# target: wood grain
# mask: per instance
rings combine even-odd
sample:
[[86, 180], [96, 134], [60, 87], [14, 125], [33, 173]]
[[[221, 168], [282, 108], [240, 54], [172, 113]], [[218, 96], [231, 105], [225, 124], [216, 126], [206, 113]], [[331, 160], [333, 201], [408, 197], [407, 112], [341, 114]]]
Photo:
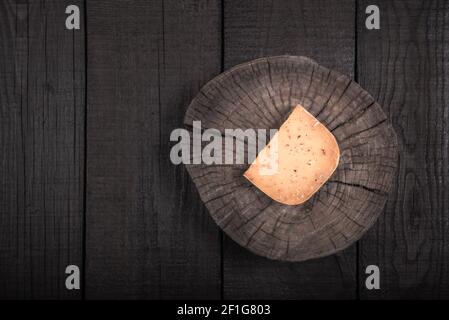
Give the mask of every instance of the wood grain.
[[15, 299], [78, 299], [81, 295], [79, 290], [68, 291], [65, 286], [65, 267], [71, 263], [82, 267], [82, 232], [84, 140], [84, 30], [70, 31], [65, 28], [65, 7], [72, 3], [83, 9], [83, 1], [16, 1], [0, 2], [0, 102], [1, 106], [0, 143], [1, 166], [0, 173], [0, 298]]
[[[372, 2], [359, 0], [358, 59], [358, 76], [361, 84], [371, 92], [389, 115], [398, 134], [400, 153], [398, 164], [399, 171], [394, 190], [386, 207], [385, 213], [377, 224], [362, 240], [360, 245], [361, 297], [369, 299], [373, 298], [396, 299], [403, 298], [414, 299], [449, 298], [449, 250], [448, 241], [449, 191], [447, 187], [449, 179], [448, 159], [449, 155], [448, 120], [448, 82], [449, 14], [447, 1], [377, 1], [381, 14], [381, 30], [368, 30], [364, 29], [365, 9]], [[381, 273], [380, 290], [366, 290], [364, 284], [366, 266], [372, 264], [378, 265]]]
[[[83, 222], [87, 228], [86, 267], [86, 298], [278, 298], [282, 299], [355, 298], [374, 299], [423, 298], [449, 298], [448, 209], [449, 148], [448, 119], [448, 4], [442, 0], [419, 1], [309, 0], [183, 1], [5, 0], [0, 2], [0, 248], [0, 298], [79, 299], [83, 293], [64, 289], [65, 267], [69, 264], [83, 265]], [[168, 134], [172, 128], [181, 126], [185, 108], [203, 85], [224, 69], [255, 58], [281, 54], [302, 55], [314, 58], [320, 64], [356, 78], [374, 97], [389, 116], [398, 135], [400, 151], [398, 176], [383, 217], [361, 240], [358, 263], [355, 245], [334, 256], [300, 263], [278, 262], [255, 256], [226, 237], [221, 251], [219, 230], [208, 216], [184, 168], [171, 166], [168, 161]], [[75, 4], [81, 8], [82, 30], [70, 32], [64, 28], [65, 6]], [[379, 265], [381, 272], [381, 291], [366, 291], [364, 269], [369, 264]], [[375, 3], [381, 8], [381, 30], [365, 30], [365, 7]], [[88, 149], [87, 222], [83, 220], [84, 147]], [[84, 6], [87, 2], [89, 80], [85, 88], [85, 51]], [[85, 90], [88, 94], [88, 145], [84, 144]]]
[[[239, 63], [260, 57], [284, 54], [301, 55], [312, 57], [319, 63], [349, 75], [353, 74], [354, 60], [355, 10], [353, 1], [273, 1], [257, 1], [225, 1], [224, 6], [224, 67], [227, 69]], [[339, 254], [318, 260], [314, 260], [302, 263], [285, 263], [267, 260], [256, 256], [241, 248], [225, 237], [224, 246], [224, 298], [235, 299], [248, 298], [301, 299], [335, 298], [339, 299], [354, 298], [356, 293], [356, 258], [354, 246]]]
[[[233, 240], [257, 254], [276, 260], [303, 261], [330, 255], [347, 247], [357, 240], [375, 221], [383, 209], [395, 174], [397, 155], [396, 135], [382, 109], [367, 92], [346, 76], [321, 66], [309, 58], [285, 55], [258, 59], [241, 64], [226, 71], [205, 85], [189, 106], [185, 118], [185, 125], [192, 126], [194, 121], [201, 121], [203, 128], [219, 130], [224, 139], [228, 139], [227, 129], [254, 130], [262, 129], [269, 130], [278, 128], [298, 104], [303, 106], [333, 133], [340, 147], [340, 160], [336, 171], [319, 191], [303, 205], [287, 206], [272, 200], [242, 176], [250, 165], [202, 164], [187, 165], [201, 196], [214, 220]], [[237, 147], [225, 151], [237, 154]], [[210, 170], [204, 169], [212, 165]]]
[[88, 22], [88, 73], [87, 242], [86, 252], [87, 262], [86, 295], [87, 299], [104, 298], [140, 298], [163, 299], [176, 298], [193, 299], [197, 298], [210, 299], [220, 297], [220, 245], [219, 231], [207, 214], [183, 166], [174, 166], [169, 159], [170, 149], [169, 137], [172, 130], [182, 126], [182, 117], [189, 102], [202, 85], [220, 71], [220, 5], [218, 1], [174, 1], [89, 1], [87, 7], [90, 18]]

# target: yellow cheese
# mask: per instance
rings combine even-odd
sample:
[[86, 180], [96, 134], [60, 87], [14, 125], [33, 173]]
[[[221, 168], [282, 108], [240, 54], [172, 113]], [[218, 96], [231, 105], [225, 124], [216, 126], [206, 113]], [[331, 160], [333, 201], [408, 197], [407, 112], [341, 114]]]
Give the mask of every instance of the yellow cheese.
[[244, 174], [246, 178], [267, 195], [278, 202], [289, 205], [298, 205], [308, 200], [330, 177], [338, 166], [340, 152], [336, 139], [329, 130], [301, 106], [297, 105], [293, 111], [267, 145], [260, 152], [255, 160]]

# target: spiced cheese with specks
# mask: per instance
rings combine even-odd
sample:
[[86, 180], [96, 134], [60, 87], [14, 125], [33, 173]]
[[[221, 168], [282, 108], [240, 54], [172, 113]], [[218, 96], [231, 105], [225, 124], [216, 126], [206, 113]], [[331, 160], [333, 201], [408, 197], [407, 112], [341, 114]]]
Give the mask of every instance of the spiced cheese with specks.
[[329, 179], [337, 167], [339, 162], [340, 151], [336, 140], [332, 133], [310, 113], [300, 105], [297, 105], [290, 115], [270, 141], [260, 152], [255, 160], [244, 174], [247, 179], [268, 196], [281, 203], [289, 205], [297, 205], [305, 202]]

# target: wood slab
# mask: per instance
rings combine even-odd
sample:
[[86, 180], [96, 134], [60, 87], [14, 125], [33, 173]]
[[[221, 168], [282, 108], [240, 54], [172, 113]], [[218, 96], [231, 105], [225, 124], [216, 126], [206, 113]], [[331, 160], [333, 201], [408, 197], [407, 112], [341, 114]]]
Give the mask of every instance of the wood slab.
[[397, 137], [382, 109], [372, 96], [348, 77], [320, 65], [311, 59], [297, 56], [276, 56], [254, 60], [236, 66], [218, 76], [205, 85], [191, 103], [185, 114], [184, 124], [189, 128], [194, 121], [200, 121], [203, 128], [216, 128], [223, 134], [225, 129], [266, 129], [279, 128], [294, 106], [301, 104], [330, 130], [338, 141], [341, 153], [339, 166], [327, 183], [307, 202], [301, 205], [289, 206], [275, 202], [260, 191], [242, 176], [248, 165], [187, 165], [187, 169], [198, 189], [201, 198], [215, 222], [236, 242], [257, 254], [272, 259], [294, 261], [302, 261], [329, 255], [347, 247], [362, 236], [374, 223], [383, 209], [396, 171], [397, 157]]

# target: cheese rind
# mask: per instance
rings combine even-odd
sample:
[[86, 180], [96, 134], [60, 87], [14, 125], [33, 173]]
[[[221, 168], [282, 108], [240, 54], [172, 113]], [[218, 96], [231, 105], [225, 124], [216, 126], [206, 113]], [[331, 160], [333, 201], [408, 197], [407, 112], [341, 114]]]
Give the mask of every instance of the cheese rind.
[[289, 205], [297, 205], [305, 202], [329, 179], [337, 167], [339, 162], [340, 151], [336, 140], [332, 133], [312, 115], [300, 105], [297, 105], [290, 115], [270, 141], [260, 152], [255, 160], [244, 174], [246, 178], [267, 195], [278, 202]]

